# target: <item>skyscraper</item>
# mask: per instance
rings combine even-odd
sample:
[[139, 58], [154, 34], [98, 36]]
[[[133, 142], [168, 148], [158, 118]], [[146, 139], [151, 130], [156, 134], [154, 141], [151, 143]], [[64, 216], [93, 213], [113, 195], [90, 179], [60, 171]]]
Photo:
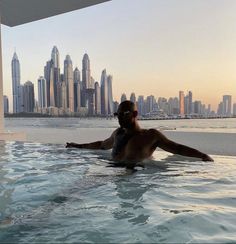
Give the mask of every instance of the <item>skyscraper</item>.
[[50, 105], [50, 62], [51, 64], [50, 60], [48, 61], [47, 61], [45, 66], [44, 67], [44, 77], [46, 81], [46, 85], [47, 97], [47, 107], [51, 106]]
[[188, 113], [191, 114], [193, 113], [192, 109], [193, 105], [192, 106], [193, 102], [193, 96], [191, 91], [189, 91], [188, 94]]
[[120, 102], [122, 103], [122, 102], [127, 100], [126, 94], [124, 92], [121, 96]]
[[184, 92], [183, 91], [179, 91], [179, 111], [180, 115], [184, 116], [182, 115], [184, 115]]
[[108, 114], [111, 115], [113, 114], [113, 98], [112, 87], [112, 83], [113, 77], [110, 75], [109, 74], [107, 78], [108, 94]]
[[101, 115], [101, 90], [98, 82], [95, 82], [95, 114], [97, 115]]
[[61, 91], [60, 89], [61, 87], [59, 83], [60, 83], [60, 61], [59, 52], [56, 46], [54, 46], [51, 53], [51, 63], [53, 71], [53, 79], [54, 93], [55, 105], [56, 107], [60, 107], [61, 106], [60, 95]]
[[231, 116], [232, 104], [232, 96], [228, 95], [224, 95], [223, 98], [223, 115], [226, 116]]
[[135, 93], [131, 93], [130, 97], [130, 101], [132, 101], [135, 105], [136, 103], [136, 98]]
[[233, 116], [236, 116], [236, 103], [234, 103], [233, 106]]
[[55, 107], [56, 104], [55, 99], [55, 95], [56, 91], [54, 77], [54, 63], [52, 59], [48, 61], [47, 62], [44, 68], [44, 76], [46, 80], [47, 99], [47, 107]]
[[51, 60], [53, 60], [54, 67], [56, 68], [60, 68], [60, 67], [59, 52], [56, 46], [54, 46], [51, 53]]
[[75, 112], [78, 112], [80, 108], [81, 104], [81, 95], [80, 78], [80, 72], [78, 68], [76, 67], [74, 71], [74, 106]]
[[4, 114], [5, 114], [9, 113], [9, 101], [7, 96], [5, 95], [3, 96], [4, 102]]
[[144, 96], [139, 96], [138, 99], [138, 112], [140, 116], [144, 115]]
[[44, 77], [40, 76], [38, 79], [38, 103], [40, 108], [46, 108], [47, 106], [47, 94], [46, 85], [46, 81]]
[[13, 56], [11, 64], [12, 70], [12, 85], [13, 103], [13, 113], [17, 113], [21, 112], [21, 107], [19, 101], [19, 95], [20, 77], [20, 65], [16, 52], [15, 52]]
[[82, 64], [82, 79], [81, 96], [81, 105], [82, 107], [86, 107], [87, 103], [87, 99], [86, 90], [87, 88], [91, 88], [90, 85], [91, 79], [90, 62], [89, 57], [87, 53], [85, 53], [83, 57]]
[[155, 99], [153, 95], [149, 95], [151, 96], [147, 96], [146, 103], [146, 112], [149, 113], [154, 111], [154, 109]]
[[67, 89], [67, 104], [70, 112], [74, 112], [74, 87], [73, 72], [73, 68], [71, 59], [69, 55], [67, 55], [65, 60], [64, 63], [64, 79]]
[[24, 101], [24, 112], [34, 112], [34, 105], [35, 101], [34, 90], [34, 86], [32, 82], [31, 81], [27, 81], [24, 85], [23, 87]]
[[102, 72], [101, 79], [101, 114], [104, 115], [108, 115], [108, 88], [107, 77], [106, 70], [105, 68]]

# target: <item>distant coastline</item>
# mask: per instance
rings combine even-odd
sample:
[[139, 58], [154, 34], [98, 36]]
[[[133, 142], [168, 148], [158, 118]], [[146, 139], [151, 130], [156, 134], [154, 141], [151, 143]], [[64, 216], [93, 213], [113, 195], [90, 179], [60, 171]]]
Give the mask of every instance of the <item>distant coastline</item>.
[[[108, 117], [102, 116], [83, 116], [73, 115], [75, 116], [67, 115], [53, 116], [53, 115], [37, 113], [18, 113], [16, 114], [10, 113], [6, 114], [4, 114], [4, 117], [7, 118], [85, 118], [94, 119], [98, 118], [103, 119], [111, 119], [114, 117], [112, 116], [106, 116]], [[169, 116], [171, 117], [143, 117], [138, 119], [141, 120], [180, 120], [199, 119], [223, 119], [236, 118], [236, 116], [226, 117], [219, 116], [209, 117], [201, 116], [191, 117], [187, 116], [183, 117], [175, 117]]]

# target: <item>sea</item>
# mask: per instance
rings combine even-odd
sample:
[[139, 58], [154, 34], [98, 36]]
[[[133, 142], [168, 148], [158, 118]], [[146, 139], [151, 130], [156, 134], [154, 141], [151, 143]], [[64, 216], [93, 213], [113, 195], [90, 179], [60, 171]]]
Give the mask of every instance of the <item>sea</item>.
[[81, 143], [106, 139], [118, 127], [117, 119], [79, 118], [6, 118], [5, 123], [6, 130], [14, 132], [26, 132], [27, 140], [23, 142], [13, 141], [0, 141], [0, 243], [236, 243], [236, 119], [213, 119], [159, 120], [138, 121], [143, 128], [155, 128], [161, 131], [171, 140], [194, 147], [209, 154], [215, 162], [203, 162], [198, 159], [174, 155], [159, 149], [154, 152], [152, 159], [144, 161], [144, 167], [137, 167], [133, 170], [124, 168], [112, 167], [111, 151], [64, 148], [67, 141]]

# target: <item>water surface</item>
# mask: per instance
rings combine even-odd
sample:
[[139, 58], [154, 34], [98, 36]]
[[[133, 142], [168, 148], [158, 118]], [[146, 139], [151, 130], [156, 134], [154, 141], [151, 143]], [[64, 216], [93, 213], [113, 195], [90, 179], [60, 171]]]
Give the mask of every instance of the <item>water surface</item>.
[[110, 151], [97, 151], [65, 149], [62, 144], [21, 143], [17, 142], [0, 143], [0, 242], [30, 243], [45, 242], [86, 242], [99, 242], [106, 243], [123, 242], [127, 243], [188, 242], [197, 243], [236, 242], [236, 190], [236, 175], [235, 156], [214, 156], [215, 162], [204, 162], [172, 155], [162, 151], [155, 151], [153, 160], [145, 162], [145, 168], [137, 167], [134, 171], [123, 168], [108, 167], [110, 162]]

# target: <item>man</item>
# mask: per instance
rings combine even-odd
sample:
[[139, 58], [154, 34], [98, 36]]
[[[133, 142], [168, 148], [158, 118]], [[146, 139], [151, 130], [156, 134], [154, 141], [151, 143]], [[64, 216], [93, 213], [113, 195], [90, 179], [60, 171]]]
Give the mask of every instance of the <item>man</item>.
[[112, 149], [112, 157], [114, 161], [124, 161], [129, 162], [134, 166], [137, 161], [141, 161], [145, 159], [150, 158], [153, 153], [156, 149], [158, 147], [162, 149], [171, 153], [186, 156], [199, 158], [203, 161], [213, 161], [213, 159], [208, 155], [188, 146], [182, 145], [170, 140], [164, 135], [159, 131], [155, 129], [142, 129], [139, 125], [137, 119], [138, 112], [134, 103], [130, 101], [123, 101], [119, 106], [117, 113], [113, 114], [118, 117], [120, 128], [116, 129], [109, 138], [103, 141], [98, 141], [90, 143], [82, 144], [72, 143], [67, 143], [66, 147], [69, 148], [74, 147], [74, 148], [97, 149], [105, 150]]

